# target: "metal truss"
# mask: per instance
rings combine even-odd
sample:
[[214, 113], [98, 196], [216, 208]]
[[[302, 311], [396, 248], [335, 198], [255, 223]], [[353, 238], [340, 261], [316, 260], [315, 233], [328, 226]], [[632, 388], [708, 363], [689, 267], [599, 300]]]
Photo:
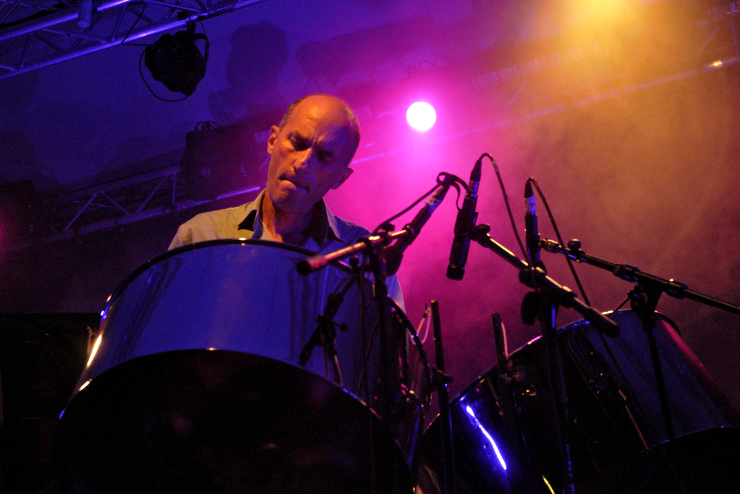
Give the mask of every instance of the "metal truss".
[[179, 165], [175, 164], [164, 168], [132, 177], [103, 184], [45, 200], [42, 204], [43, 215], [50, 232], [46, 240], [52, 240], [109, 228], [157, 216], [165, 212], [177, 210], [178, 206], [184, 199], [184, 185], [178, 182]]
[[[45, 199], [41, 203], [39, 212], [43, 223], [35, 226], [37, 241], [5, 247], [0, 252], [5, 253], [21, 250], [37, 244], [77, 237], [99, 231], [118, 228], [124, 225], [195, 207], [213, 201], [193, 200], [186, 198], [185, 184], [180, 174], [180, 164], [176, 163], [157, 170], [83, 189], [70, 193]], [[256, 191], [261, 187], [253, 187], [245, 190], [235, 190], [220, 195], [212, 200], [215, 201]]]
[[0, 80], [143, 38], [227, 13], [264, 1], [260, 0], [90, 0], [0, 0]]

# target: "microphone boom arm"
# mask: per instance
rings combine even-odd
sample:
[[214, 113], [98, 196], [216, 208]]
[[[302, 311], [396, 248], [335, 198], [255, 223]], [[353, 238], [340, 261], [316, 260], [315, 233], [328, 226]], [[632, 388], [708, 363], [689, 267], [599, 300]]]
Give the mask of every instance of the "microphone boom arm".
[[299, 261], [296, 267], [299, 273], [303, 275], [307, 275], [324, 267], [331, 262], [340, 260], [358, 254], [366, 253], [370, 250], [375, 250], [383, 248], [393, 241], [405, 238], [414, 234], [411, 229], [403, 229], [397, 232], [385, 233], [363, 237], [356, 243], [342, 248], [327, 254], [318, 254]]
[[[561, 306], [568, 308], [572, 308], [598, 329], [609, 336], [616, 336], [619, 332], [619, 328], [616, 323], [596, 309], [588, 305], [577, 297], [570, 289], [561, 285], [551, 278], [540, 268], [534, 267], [537, 285], [541, 288], [552, 292]], [[511, 265], [520, 271], [520, 281], [529, 287], [532, 279], [530, 273], [531, 269], [528, 263], [520, 259], [514, 254], [492, 238], [488, 232], [490, 227], [484, 224], [473, 228], [472, 239], [484, 247], [492, 251]]]
[[687, 285], [673, 279], [667, 280], [642, 271], [634, 266], [613, 263], [587, 254], [582, 250], [580, 240], [569, 240], [567, 248], [550, 239], [541, 239], [540, 244], [542, 249], [552, 253], [560, 253], [576, 261], [588, 264], [611, 272], [616, 276], [624, 280], [642, 285], [650, 284], [651, 288], [657, 289], [670, 296], [680, 299], [687, 298], [740, 316], [740, 308], [727, 302], [688, 289]]

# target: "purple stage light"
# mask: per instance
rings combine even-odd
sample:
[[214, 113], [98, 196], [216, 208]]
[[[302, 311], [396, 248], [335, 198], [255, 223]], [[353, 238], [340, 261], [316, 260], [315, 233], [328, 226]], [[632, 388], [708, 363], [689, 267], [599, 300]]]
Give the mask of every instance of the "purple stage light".
[[407, 122], [414, 131], [419, 132], [426, 132], [432, 128], [436, 121], [436, 111], [428, 102], [415, 102], [409, 106], [406, 115]]

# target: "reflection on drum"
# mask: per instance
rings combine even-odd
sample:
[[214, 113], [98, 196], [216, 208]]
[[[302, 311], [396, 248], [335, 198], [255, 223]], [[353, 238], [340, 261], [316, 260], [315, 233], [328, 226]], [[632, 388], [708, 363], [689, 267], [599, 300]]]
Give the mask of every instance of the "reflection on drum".
[[[649, 352], [639, 318], [631, 310], [613, 314], [621, 329], [618, 338], [604, 337], [585, 320], [559, 329], [557, 350], [561, 356], [567, 394], [569, 442], [575, 493], [693, 493], [740, 492], [740, 482], [736, 474], [740, 465], [740, 418], [699, 361], [682, 341], [673, 323], [663, 316], [657, 318], [656, 333], [676, 435], [675, 439], [669, 440], [664, 425]], [[550, 387], [547, 377], [543, 340], [539, 337], [510, 355], [513, 378], [510, 389], [514, 398], [516, 435], [507, 428], [497, 365], [471, 384], [452, 401], [451, 409], [457, 493], [510, 493], [512, 463], [517, 462], [525, 492], [543, 493], [564, 492], [564, 483], [558, 467], [556, 429], [549, 406]], [[439, 418], [426, 431], [420, 445], [420, 466], [417, 492], [426, 494], [443, 492], [443, 468]]]
[[[403, 389], [403, 398], [392, 412], [399, 418], [392, 432], [380, 402], [378, 333], [371, 285], [364, 277], [359, 284], [346, 266], [337, 263], [309, 276], [298, 275], [294, 265], [311, 253], [268, 241], [209, 241], [173, 251], [147, 263], [129, 277], [112, 296], [104, 312], [94, 351], [61, 420], [59, 441], [63, 480], [71, 493], [280, 492], [343, 493], [412, 491], [414, 448], [421, 431], [431, 385], [431, 375], [422, 346], [402, 310], [388, 300], [391, 332], [405, 335], [394, 359], [400, 363], [396, 380]], [[345, 296], [332, 321], [343, 328], [336, 333], [337, 364], [345, 388], [335, 383], [334, 365], [319, 346], [312, 351], [305, 366], [298, 365], [330, 295], [339, 288]]]

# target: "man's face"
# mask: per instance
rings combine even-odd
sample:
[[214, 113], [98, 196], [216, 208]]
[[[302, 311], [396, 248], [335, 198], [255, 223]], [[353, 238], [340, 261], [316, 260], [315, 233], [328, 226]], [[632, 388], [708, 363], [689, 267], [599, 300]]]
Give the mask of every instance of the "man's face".
[[331, 189], [337, 189], [353, 171], [348, 167], [354, 143], [354, 136], [349, 120], [338, 102], [330, 98], [322, 96], [312, 96], [304, 100], [295, 108], [282, 129], [272, 126], [267, 149], [271, 156], [268, 173], [267, 193], [275, 206], [286, 213], [301, 214], [310, 212], [315, 204]]

